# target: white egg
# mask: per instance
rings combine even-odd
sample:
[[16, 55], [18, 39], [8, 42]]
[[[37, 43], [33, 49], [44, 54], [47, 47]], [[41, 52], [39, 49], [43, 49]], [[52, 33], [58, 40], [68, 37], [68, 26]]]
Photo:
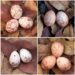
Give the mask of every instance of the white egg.
[[31, 61], [32, 59], [32, 54], [26, 49], [21, 49], [20, 52], [20, 57], [22, 61], [22, 62], [27, 63]]
[[11, 11], [10, 12], [12, 17], [16, 19], [19, 19], [22, 15], [23, 12], [21, 7], [19, 6], [21, 5], [14, 5], [11, 7]]
[[68, 25], [68, 19], [69, 21], [67, 14], [62, 11], [59, 11], [57, 14], [57, 15], [56, 19], [59, 26], [64, 27]]
[[12, 66], [13, 67], [18, 67], [20, 63], [20, 57], [17, 51], [13, 51], [10, 56], [9, 58], [9, 62]]

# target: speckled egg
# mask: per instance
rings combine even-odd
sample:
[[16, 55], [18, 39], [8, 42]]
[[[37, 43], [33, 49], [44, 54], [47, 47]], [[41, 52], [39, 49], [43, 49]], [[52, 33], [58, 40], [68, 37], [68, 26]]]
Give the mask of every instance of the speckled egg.
[[51, 69], [55, 66], [56, 61], [56, 57], [54, 56], [47, 56], [44, 58], [43, 59], [41, 63], [41, 65], [44, 70]]
[[56, 20], [58, 24], [60, 27], [64, 27], [68, 25], [69, 18], [68, 18], [67, 14], [62, 11], [59, 11], [57, 14]]
[[52, 54], [56, 57], [58, 57], [62, 55], [64, 50], [64, 45], [60, 42], [56, 41], [54, 42], [53, 42], [51, 46], [51, 50]]
[[20, 26], [26, 29], [31, 28], [33, 25], [33, 20], [29, 17], [24, 16], [26, 17], [21, 17], [19, 20], [19, 22]]
[[54, 24], [56, 19], [56, 16], [53, 10], [49, 10], [45, 15], [44, 18], [44, 22], [46, 26], [50, 26]]
[[19, 19], [22, 15], [23, 12], [21, 6], [20, 5], [16, 5], [16, 4], [12, 6], [10, 11], [11, 15], [14, 19]]
[[6, 31], [11, 33], [16, 31], [17, 31], [17, 30], [19, 26], [19, 24], [17, 20], [16, 19], [12, 19], [10, 20], [6, 23], [5, 31], [6, 29]]
[[22, 62], [27, 63], [31, 61], [32, 60], [32, 56], [31, 52], [26, 49], [21, 49], [20, 52], [20, 57], [22, 61]]
[[65, 71], [69, 70], [71, 67], [71, 63], [69, 59], [65, 57], [59, 57], [57, 60], [57, 65], [60, 70]]
[[18, 67], [20, 63], [20, 57], [17, 51], [13, 51], [10, 56], [9, 59], [9, 63], [10, 63], [12, 67]]

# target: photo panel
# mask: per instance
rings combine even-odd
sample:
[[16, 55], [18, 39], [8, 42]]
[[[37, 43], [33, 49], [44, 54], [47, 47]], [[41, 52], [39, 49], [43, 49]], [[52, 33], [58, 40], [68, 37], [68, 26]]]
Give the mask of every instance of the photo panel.
[[53, 73], [53, 75], [58, 74], [64, 74], [62, 75], [67, 74], [74, 74], [74, 70], [75, 64], [74, 65], [75, 52], [74, 54], [75, 50], [74, 47], [75, 39], [71, 38], [39, 38], [38, 41], [38, 48], [37, 46], [38, 52], [38, 74], [48, 74], [52, 75]]
[[40, 0], [38, 2], [38, 37], [74, 37], [75, 33], [74, 28], [74, 3], [75, 1], [74, 0], [70, 1], [72, 0], [60, 0], [62, 1], [56, 0], [46, 0], [48, 1], [44, 0], [40, 1]]
[[37, 39], [35, 38], [2, 38], [1, 41], [1, 74], [37, 74]]
[[21, 74], [22, 75], [61, 75], [74, 75], [75, 73], [74, 66], [75, 68], [75, 62], [74, 64], [75, 58], [75, 20], [75, 10], [74, 12], [75, 7], [75, 5], [74, 7], [75, 1], [73, 0], [0, 0], [0, 7], [1, 5], [0, 14], [1, 12], [0, 21], [0, 74], [2, 75], [6, 74], [13, 75]]
[[6, 1], [2, 0], [0, 1], [1, 3], [1, 36], [4, 37], [36, 37], [37, 35], [37, 7], [38, 9], [37, 5], [37, 1], [31, 0], [8, 0]]

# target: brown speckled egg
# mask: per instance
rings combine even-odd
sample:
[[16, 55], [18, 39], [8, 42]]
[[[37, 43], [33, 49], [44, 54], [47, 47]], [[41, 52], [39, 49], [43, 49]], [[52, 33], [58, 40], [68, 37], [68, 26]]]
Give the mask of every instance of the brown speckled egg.
[[44, 18], [44, 22], [46, 26], [50, 26], [54, 24], [56, 19], [56, 16], [53, 10], [49, 10], [45, 15]]
[[6, 28], [5, 28], [7, 32], [11, 32], [10, 33], [17, 31], [17, 30], [19, 26], [19, 24], [17, 20], [16, 19], [13, 19], [9, 20], [6, 24]]
[[64, 50], [64, 46], [61, 42], [55, 41], [57, 42], [53, 42], [51, 46], [51, 50], [52, 54], [56, 57], [58, 57], [62, 55]]
[[64, 27], [68, 25], [68, 21], [69, 21], [67, 14], [62, 11], [59, 11], [57, 14], [56, 20], [58, 24], [60, 27]]
[[55, 65], [56, 61], [56, 57], [54, 56], [47, 56], [42, 60], [41, 65], [44, 70], [48, 69], [52, 69]]
[[21, 6], [20, 5], [16, 5], [16, 4], [12, 6], [10, 11], [11, 15], [14, 19], [19, 19], [22, 15], [23, 12]]
[[69, 70], [71, 67], [71, 63], [68, 58], [64, 57], [59, 57], [57, 60], [57, 65], [60, 70], [65, 71]]
[[20, 26], [26, 29], [31, 28], [33, 25], [33, 20], [29, 17], [24, 16], [26, 17], [21, 17], [19, 20], [19, 22]]

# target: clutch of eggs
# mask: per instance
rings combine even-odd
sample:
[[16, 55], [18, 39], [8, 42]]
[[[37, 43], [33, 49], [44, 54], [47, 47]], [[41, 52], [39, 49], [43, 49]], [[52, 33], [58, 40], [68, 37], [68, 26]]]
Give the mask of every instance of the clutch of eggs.
[[10, 63], [12, 67], [18, 67], [21, 61], [24, 63], [28, 63], [31, 62], [32, 58], [32, 56], [31, 52], [26, 49], [21, 49], [19, 53], [17, 51], [13, 51], [10, 55], [9, 59], [9, 63]]

